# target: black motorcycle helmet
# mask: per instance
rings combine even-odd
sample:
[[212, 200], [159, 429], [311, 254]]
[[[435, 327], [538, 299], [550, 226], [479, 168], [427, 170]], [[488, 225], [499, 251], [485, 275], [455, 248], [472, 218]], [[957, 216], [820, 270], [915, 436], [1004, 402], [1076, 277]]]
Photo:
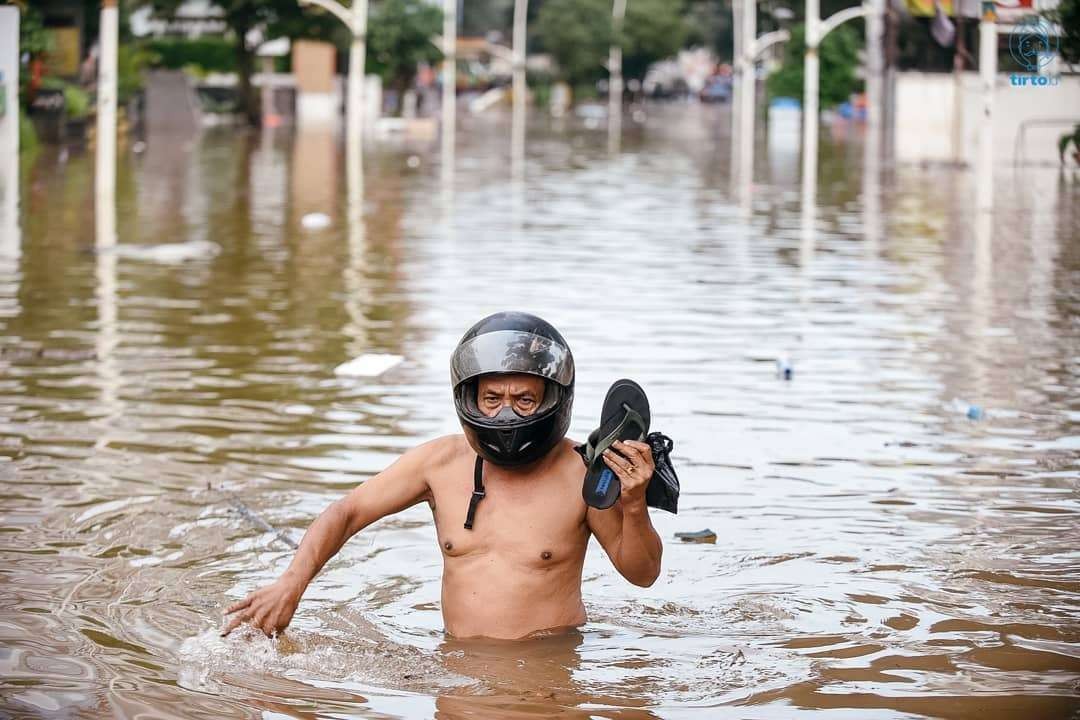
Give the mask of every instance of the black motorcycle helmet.
[[[500, 312], [482, 319], [465, 333], [451, 357], [451, 377], [456, 411], [468, 441], [480, 457], [499, 466], [516, 466], [525, 465], [541, 458], [565, 436], [569, 425], [574, 391], [574, 362], [566, 341], [552, 325], [537, 316], [520, 312]], [[511, 407], [505, 407], [494, 417], [485, 416], [477, 406], [478, 377], [491, 373], [525, 373], [545, 379], [545, 390], [542, 402], [533, 414], [521, 417]]]

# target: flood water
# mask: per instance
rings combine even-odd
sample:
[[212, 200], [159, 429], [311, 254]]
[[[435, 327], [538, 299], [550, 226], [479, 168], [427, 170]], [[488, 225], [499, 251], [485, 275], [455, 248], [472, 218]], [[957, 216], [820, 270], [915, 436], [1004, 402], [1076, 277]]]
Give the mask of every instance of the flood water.
[[[95, 252], [92, 156], [44, 152], [23, 166], [21, 234], [0, 247], [0, 716], [86, 717], [793, 718], [1069, 718], [1080, 709], [1080, 186], [1053, 168], [997, 169], [992, 216], [975, 213], [972, 171], [902, 166], [867, 184], [858, 137], [823, 138], [818, 209], [811, 217], [800, 212], [797, 152], [760, 146], [756, 187], [747, 203], [731, 187], [721, 109], [653, 108], [644, 126], [628, 122], [620, 151], [610, 153], [604, 130], [532, 117], [523, 163], [513, 161], [506, 117], [463, 118], [452, 185], [444, 184], [438, 144], [372, 145], [366, 155], [362, 223], [350, 226], [340, 148], [332, 132], [209, 132], [194, 140], [150, 138], [144, 152], [120, 151], [116, 251]], [[608, 384], [629, 375], [649, 391], [656, 428], [671, 436], [683, 490], [679, 515], [652, 513], [665, 545], [661, 577], [647, 590], [626, 583], [593, 541], [582, 586], [590, 621], [578, 633], [517, 643], [455, 641], [444, 636], [439, 604], [441, 555], [426, 504], [386, 519], [353, 538], [310, 587], [288, 632], [275, 642], [246, 632], [218, 638], [222, 609], [285, 570], [292, 550], [234, 510], [237, 497], [295, 540], [326, 505], [426, 438], [458, 431], [448, 385], [448, 356], [463, 331], [484, 313], [521, 308], [544, 316], [563, 332], [575, 354], [579, 379], [571, 437], [583, 438], [595, 424]], [[367, 352], [399, 354], [406, 361], [378, 378], [338, 378], [334, 366]], [[674, 532], [715, 530], [716, 544], [680, 544]], [[305, 230], [302, 217], [326, 212], [330, 227]], [[776, 358], [790, 358], [792, 379], [777, 378]]]

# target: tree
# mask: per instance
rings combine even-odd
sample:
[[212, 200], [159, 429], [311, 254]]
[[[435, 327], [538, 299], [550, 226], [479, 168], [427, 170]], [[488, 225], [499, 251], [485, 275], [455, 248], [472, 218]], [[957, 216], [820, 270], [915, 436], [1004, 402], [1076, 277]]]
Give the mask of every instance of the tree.
[[711, 50], [720, 60], [731, 61], [733, 54], [733, 21], [730, 2], [719, 0], [690, 0], [687, 4], [684, 20], [687, 33], [685, 43], [690, 46], [703, 46]]
[[628, 78], [643, 79], [650, 65], [659, 60], [675, 55], [682, 47], [687, 34], [686, 24], [679, 10], [678, 4], [669, 0], [628, 0], [622, 31], [621, 43], [623, 50], [623, 75]]
[[[613, 35], [612, 0], [547, 0], [539, 12], [536, 25], [536, 34], [540, 45], [552, 55], [558, 65], [558, 77], [574, 86], [588, 85], [607, 76], [606, 62]], [[629, 78], [643, 78], [649, 66], [656, 61], [674, 54], [681, 48], [686, 34], [686, 25], [679, 11], [679, 3], [668, 0], [629, 0], [619, 40], [624, 52], [623, 75]]]
[[611, 0], [548, 0], [541, 9], [537, 17], [535, 33], [541, 45], [553, 58], [557, 64], [556, 77], [576, 88], [591, 85], [607, 74], [604, 65], [612, 37]]
[[380, 75], [385, 83], [397, 92], [400, 111], [402, 94], [412, 83], [419, 63], [435, 64], [443, 55], [432, 39], [442, 31], [442, 13], [440, 9], [422, 0], [382, 0], [369, 15], [367, 64], [369, 71]]
[[472, 0], [461, 4], [462, 14], [459, 19], [461, 35], [466, 37], [483, 36], [490, 32], [497, 32], [509, 37], [511, 29], [513, 9], [513, 0]]
[[[855, 74], [858, 63], [858, 53], [861, 43], [858, 33], [849, 26], [841, 25], [829, 33], [820, 45], [819, 103], [821, 108], [829, 108], [846, 101], [852, 93], [859, 89], [860, 83]], [[802, 100], [804, 84], [805, 26], [801, 24], [792, 28], [791, 37], [784, 50], [784, 59], [781, 68], [768, 77], [767, 84], [769, 97], [791, 97]]]
[[[258, 96], [251, 84], [251, 77], [254, 72], [256, 53], [262, 42], [281, 37], [297, 38], [304, 37], [335, 41], [341, 46], [343, 29], [339, 21], [322, 13], [304, 13], [296, 0], [212, 0], [212, 4], [223, 12], [222, 19], [228, 28], [235, 46], [240, 105], [251, 124], [259, 123]], [[142, 0], [141, 4], [151, 7], [158, 17], [173, 18], [185, 0]], [[260, 30], [261, 41], [253, 42], [249, 36], [255, 30]]]
[[1056, 8], [1043, 12], [1044, 16], [1061, 27], [1062, 31], [1059, 41], [1059, 51], [1062, 59], [1071, 66], [1080, 63], [1080, 0], [1061, 0]]
[[28, 59], [28, 63], [20, 63], [20, 92], [24, 94], [23, 105], [28, 104], [27, 94], [32, 96], [40, 84], [43, 67], [42, 57], [48, 54], [53, 48], [52, 37], [45, 29], [41, 12], [34, 8], [26, 8], [22, 12], [19, 28], [20, 32], [19, 46], [20, 54], [24, 54]]

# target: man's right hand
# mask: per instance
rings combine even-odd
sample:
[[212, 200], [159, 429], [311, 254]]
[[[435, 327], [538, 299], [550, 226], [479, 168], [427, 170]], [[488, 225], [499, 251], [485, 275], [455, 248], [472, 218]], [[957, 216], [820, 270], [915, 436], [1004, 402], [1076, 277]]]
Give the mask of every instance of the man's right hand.
[[465, 440], [453, 435], [430, 441], [407, 452], [387, 469], [359, 485], [343, 498], [331, 504], [309, 527], [287, 571], [275, 582], [252, 593], [226, 610], [226, 615], [236, 614], [220, 634], [226, 636], [242, 623], [247, 622], [269, 636], [286, 628], [291, 620], [307, 585], [317, 574], [328, 560], [339, 551], [348, 538], [382, 517], [398, 512], [428, 498], [427, 467], [441, 467], [445, 456]]
[[243, 600], [227, 608], [225, 615], [237, 613], [221, 633], [225, 637], [242, 623], [248, 622], [257, 629], [270, 636], [285, 629], [290, 623], [304, 590], [304, 585], [286, 575], [272, 584], [251, 593]]

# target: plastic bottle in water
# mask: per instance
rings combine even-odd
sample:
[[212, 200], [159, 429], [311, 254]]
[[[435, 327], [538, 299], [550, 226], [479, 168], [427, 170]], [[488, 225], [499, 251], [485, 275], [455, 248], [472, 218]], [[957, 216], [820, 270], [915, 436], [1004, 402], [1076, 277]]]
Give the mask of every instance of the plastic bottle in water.
[[964, 415], [969, 419], [973, 421], [977, 421], [985, 419], [986, 415], [986, 411], [979, 405], [970, 403], [960, 399], [953, 399], [949, 407], [956, 412]]
[[781, 357], [776, 359], [776, 374], [778, 378], [790, 381], [793, 376], [793, 365], [790, 359], [786, 357]]

